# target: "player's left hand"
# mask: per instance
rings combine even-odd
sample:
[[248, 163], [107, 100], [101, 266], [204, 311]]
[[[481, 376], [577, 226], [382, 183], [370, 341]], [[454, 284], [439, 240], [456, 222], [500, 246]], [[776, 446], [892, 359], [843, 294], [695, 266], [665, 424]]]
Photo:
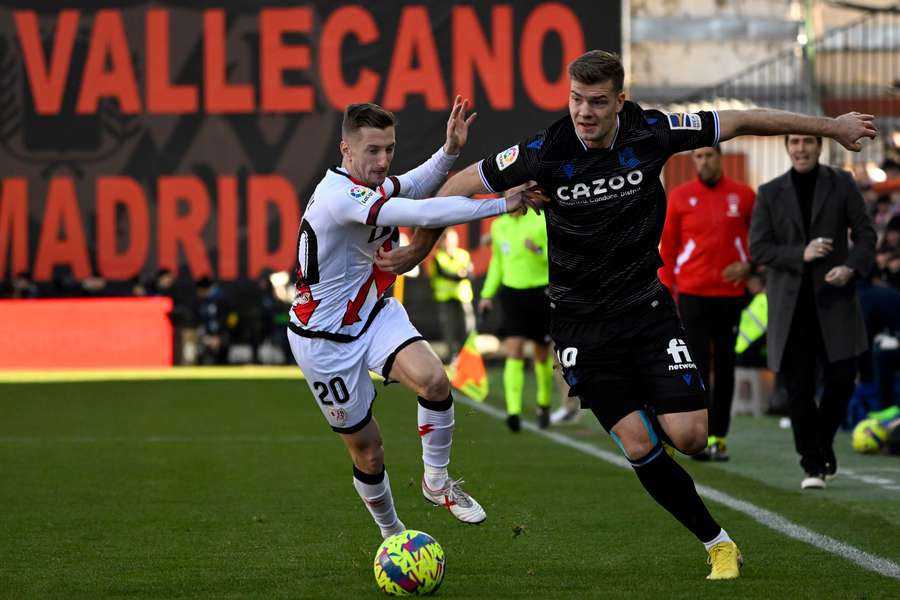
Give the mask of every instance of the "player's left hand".
[[853, 270], [849, 267], [842, 264], [831, 269], [825, 276], [825, 282], [836, 287], [844, 287], [849, 283], [853, 275]]
[[724, 280], [736, 286], [743, 282], [749, 277], [750, 271], [750, 264], [744, 262], [736, 261], [726, 266], [723, 270], [721, 274]]
[[375, 265], [383, 271], [395, 274], [400, 275], [409, 271], [416, 267], [424, 258], [413, 245], [405, 245], [387, 251], [380, 247], [377, 251], [374, 258]]
[[503, 193], [507, 203], [507, 213], [518, 213], [525, 214], [530, 207], [535, 213], [540, 214], [544, 207], [550, 200], [542, 188], [539, 187], [535, 181], [530, 181], [526, 183], [509, 189]]
[[473, 112], [467, 118], [466, 114], [469, 103], [468, 99], [463, 99], [461, 95], [457, 95], [448, 120], [446, 136], [446, 141], [443, 148], [445, 153], [452, 155], [458, 154], [465, 145], [467, 141], [469, 127], [477, 117], [477, 113]]
[[877, 134], [877, 129], [874, 124], [874, 115], [864, 114], [856, 112], [852, 112], [835, 117], [836, 132], [831, 137], [845, 148], [852, 151], [860, 151], [862, 147], [860, 140], [863, 138], [875, 138]]

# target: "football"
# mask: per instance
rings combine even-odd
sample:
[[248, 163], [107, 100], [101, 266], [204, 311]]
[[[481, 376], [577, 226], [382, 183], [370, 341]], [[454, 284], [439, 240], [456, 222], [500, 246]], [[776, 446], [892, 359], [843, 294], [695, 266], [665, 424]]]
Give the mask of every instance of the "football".
[[862, 453], [876, 453], [880, 451], [886, 443], [888, 436], [887, 432], [878, 419], [872, 418], [862, 420], [857, 424], [852, 433], [852, 446], [855, 451]]
[[374, 561], [374, 574], [378, 588], [387, 595], [397, 596], [433, 594], [440, 587], [444, 576], [444, 551], [435, 539], [426, 533], [414, 530], [406, 530], [384, 540], [377, 550]]

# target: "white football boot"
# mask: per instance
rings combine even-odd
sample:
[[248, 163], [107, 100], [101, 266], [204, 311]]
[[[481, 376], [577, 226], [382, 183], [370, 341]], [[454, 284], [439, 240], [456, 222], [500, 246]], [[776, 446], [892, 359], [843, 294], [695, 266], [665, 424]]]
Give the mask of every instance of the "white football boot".
[[444, 487], [437, 490], [430, 489], [423, 478], [422, 483], [422, 490], [424, 498], [433, 504], [447, 508], [453, 516], [465, 523], [477, 524], [483, 522], [486, 518], [486, 513], [478, 502], [462, 489], [463, 480], [453, 480], [448, 478]]

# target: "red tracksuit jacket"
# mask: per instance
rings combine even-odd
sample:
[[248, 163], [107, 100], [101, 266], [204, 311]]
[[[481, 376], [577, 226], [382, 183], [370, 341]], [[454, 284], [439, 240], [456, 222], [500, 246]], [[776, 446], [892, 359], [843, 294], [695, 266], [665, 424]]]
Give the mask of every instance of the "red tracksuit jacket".
[[724, 280], [721, 273], [726, 266], [737, 261], [750, 262], [748, 234], [755, 194], [750, 187], [723, 176], [712, 189], [696, 178], [675, 188], [669, 193], [667, 215], [659, 251], [665, 264], [659, 271], [660, 280], [673, 292], [702, 296], [719, 296], [732, 297], [744, 295], [745, 289], [743, 285], [736, 286]]

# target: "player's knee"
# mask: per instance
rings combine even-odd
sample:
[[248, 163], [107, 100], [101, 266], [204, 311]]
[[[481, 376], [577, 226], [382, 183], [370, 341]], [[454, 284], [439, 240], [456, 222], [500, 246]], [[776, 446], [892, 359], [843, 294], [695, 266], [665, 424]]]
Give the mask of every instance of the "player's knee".
[[689, 455], [699, 453], [705, 449], [708, 441], [706, 424], [701, 422], [692, 422], [674, 431], [669, 431], [668, 434], [678, 450], [685, 454]]
[[445, 400], [450, 394], [450, 385], [446, 374], [441, 367], [432, 370], [423, 377], [420, 390], [418, 392], [419, 396], [433, 402], [437, 402]]
[[650, 453], [654, 446], [653, 441], [646, 434], [639, 432], [631, 432], [621, 437], [613, 433], [611, 435], [627, 459], [632, 461], [640, 459]]

